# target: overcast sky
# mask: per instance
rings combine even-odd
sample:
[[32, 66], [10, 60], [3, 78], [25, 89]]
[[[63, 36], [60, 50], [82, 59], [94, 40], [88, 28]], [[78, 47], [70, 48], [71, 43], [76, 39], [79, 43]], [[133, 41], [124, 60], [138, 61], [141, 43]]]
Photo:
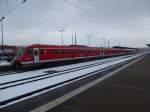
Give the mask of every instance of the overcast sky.
[[[47, 44], [56, 44], [61, 45], [61, 36], [59, 31], [57, 30], [65, 28], [67, 30], [63, 32], [64, 38], [64, 43], [68, 45], [71, 44], [72, 34], [77, 33], [77, 40], [78, 44], [87, 45], [87, 36], [91, 36], [90, 41], [90, 46], [100, 46], [104, 45], [105, 41], [108, 40], [110, 41], [110, 45], [112, 46], [121, 44], [122, 46], [139, 47], [144, 47], [146, 43], [150, 43], [150, 0], [65, 0], [70, 2], [69, 3], [64, 0], [27, 0], [27, 2], [14, 8], [18, 4], [23, 0], [0, 0], [0, 17], [5, 15], [5, 20], [3, 21], [4, 25], [4, 34], [5, 40], [3, 41], [7, 44], [18, 45], [27, 45], [35, 43]], [[6, 15], [4, 14], [9, 13]]]

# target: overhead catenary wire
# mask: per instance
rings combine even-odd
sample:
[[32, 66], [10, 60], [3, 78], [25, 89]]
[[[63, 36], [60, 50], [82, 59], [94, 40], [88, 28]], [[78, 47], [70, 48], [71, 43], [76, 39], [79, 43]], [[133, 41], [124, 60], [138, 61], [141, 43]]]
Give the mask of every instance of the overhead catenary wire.
[[[83, 8], [82, 8], [76, 4], [72, 2], [71, 2], [68, 0], [62, 0], [65, 2], [75, 8], [85, 13], [91, 17], [95, 19], [101, 23], [102, 23], [111, 27], [114, 27], [114, 23], [112, 25], [112, 21], [111, 23], [109, 22], [107, 22], [101, 18], [91, 12], [90, 12], [87, 10]], [[115, 26], [120, 28], [124, 30], [126, 29], [120, 25], [115, 25]], [[89, 0], [88, 0], [89, 4], [90, 2], [95, 8], [96, 6], [97, 5]], [[99, 10], [102, 12], [105, 17], [106, 15], [103, 9], [100, 8]], [[109, 19], [114, 22], [114, 20], [111, 18]]]
[[3, 13], [1, 17], [5, 17], [5, 16], [10, 14], [11, 12], [15, 10], [27, 1], [28, 0], [23, 0], [17, 4], [13, 7], [9, 9], [9, 4], [8, 0], [7, 1], [7, 11]]
[[75, 8], [85, 13], [93, 18], [94, 18], [101, 23], [109, 25], [111, 25], [107, 23], [102, 19], [92, 13], [88, 11], [83, 8], [82, 8], [76, 4], [73, 3], [68, 0], [62, 0], [65, 2]]
[[[101, 7], [97, 7], [97, 6], [93, 0], [87, 0], [87, 2], [89, 2], [94, 8], [99, 10], [99, 13], [100, 11], [102, 15], [103, 13], [103, 17], [104, 16], [111, 21], [112, 24], [115, 24], [116, 22], [116, 20], [111, 17], [108, 17], [108, 16], [105, 12]], [[126, 28], [122, 27], [122, 26], [123, 25], [116, 25], [119, 27], [124, 30]]]
[[87, 0], [87, 2], [89, 2], [94, 8], [99, 10], [99, 12], [100, 12], [106, 17], [110, 20], [114, 20], [113, 21], [115, 20], [109, 17], [110, 18], [108, 18], [105, 12], [101, 7], [97, 7], [97, 6], [94, 1], [93, 3], [93, 0], [91, 1], [92, 0]]
[[9, 1], [7, 0], [6, 3], [7, 1], [6, 5], [7, 3], [7, 10], [9, 13]]
[[[68, 0], [62, 0], [67, 3], [73, 7], [85, 13], [91, 17], [97, 20], [98, 21], [100, 22], [98, 23], [102, 23], [109, 26], [110, 27], [114, 27], [114, 25], [111, 23], [110, 25], [109, 23], [104, 21], [104, 20], [99, 17], [95, 15], [91, 12], [90, 12], [87, 10], [83, 8], [82, 8], [76, 4], [72, 2], [71, 2]], [[118, 30], [118, 27], [123, 30], [125, 31], [125, 27], [124, 29], [123, 27], [119, 25], [115, 25], [115, 27], [117, 27]], [[103, 13], [105, 12], [103, 11], [102, 11]]]
[[[117, 27], [125, 31], [127, 30], [126, 27], [124, 27], [123, 25], [117, 24], [117, 21], [113, 18], [112, 17], [108, 17], [108, 15], [105, 13], [105, 10], [103, 8], [100, 7], [98, 7], [98, 5], [95, 3], [95, 0], [87, 0], [88, 3], [91, 4], [95, 9], [98, 9], [99, 12], [100, 12], [101, 14], [103, 14], [104, 17], [106, 17], [108, 20], [110, 20], [110, 23], [114, 24]], [[108, 48], [110, 46], [110, 41], [108, 40]], [[117, 24], [117, 25], [116, 24]]]

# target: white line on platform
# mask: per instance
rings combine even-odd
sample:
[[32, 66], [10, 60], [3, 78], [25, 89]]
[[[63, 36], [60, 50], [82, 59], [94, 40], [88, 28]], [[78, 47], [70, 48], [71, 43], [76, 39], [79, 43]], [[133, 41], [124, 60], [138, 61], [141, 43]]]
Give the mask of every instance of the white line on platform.
[[74, 90], [70, 92], [65, 95], [58, 98], [44, 105], [42, 105], [42, 106], [31, 111], [29, 112], [45, 112], [59, 105], [60, 104], [61, 104], [66, 101], [77, 95], [86, 90], [99, 83], [114, 75], [118, 72], [128, 67], [134, 63], [138, 61], [144, 57], [140, 57], [142, 58], [139, 58], [128, 64], [127, 64], [124, 66], [120, 68], [119, 68], [116, 70], [104, 76], [97, 79], [96, 80], [89, 83], [80, 87], [80, 88]]

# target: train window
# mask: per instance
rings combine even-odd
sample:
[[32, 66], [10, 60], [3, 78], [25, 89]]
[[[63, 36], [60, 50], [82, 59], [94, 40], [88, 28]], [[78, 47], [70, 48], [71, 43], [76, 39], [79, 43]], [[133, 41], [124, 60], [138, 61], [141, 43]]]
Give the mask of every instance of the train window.
[[75, 51], [75, 53], [78, 53], [78, 51]]
[[64, 51], [58, 50], [58, 54], [64, 54]]
[[71, 54], [72, 52], [73, 51], [68, 51], [68, 54]]
[[45, 55], [45, 50], [40, 50], [40, 55]]
[[59, 51], [60, 54], [64, 54], [66, 52], [62, 51]]
[[49, 50], [47, 51], [50, 53], [53, 51]]
[[54, 52], [57, 54], [67, 54], [68, 52], [64, 50], [58, 50]]
[[28, 51], [28, 55], [32, 56], [33, 54], [33, 53], [32, 49], [29, 49]]
[[19, 57], [23, 55], [24, 51], [24, 49], [23, 48], [19, 48], [17, 52], [17, 57]]
[[65, 52], [64, 50], [64, 54], [67, 54], [66, 50]]
[[34, 55], [37, 56], [38, 56], [38, 51], [34, 51]]
[[61, 53], [57, 50], [54, 50], [53, 53], [55, 54], [59, 54]]
[[59, 54], [64, 54], [64, 51], [58, 50], [54, 53]]

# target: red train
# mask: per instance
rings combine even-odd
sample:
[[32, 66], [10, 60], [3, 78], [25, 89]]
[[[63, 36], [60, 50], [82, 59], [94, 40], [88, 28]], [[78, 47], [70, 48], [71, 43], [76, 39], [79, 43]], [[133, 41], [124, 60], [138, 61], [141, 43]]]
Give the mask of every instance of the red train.
[[13, 60], [12, 63], [16, 65], [16, 66], [31, 65], [35, 64], [35, 65], [43, 63], [46, 63], [54, 61], [59, 61], [74, 60], [78, 59], [93, 58], [103, 57], [114, 56], [123, 55], [133, 53], [135, 52], [135, 49], [130, 49], [110, 48], [106, 48], [90, 47], [78, 45], [63, 46], [47, 45], [43, 45], [36, 44], [25, 47], [20, 47], [17, 52], [16, 55]]

